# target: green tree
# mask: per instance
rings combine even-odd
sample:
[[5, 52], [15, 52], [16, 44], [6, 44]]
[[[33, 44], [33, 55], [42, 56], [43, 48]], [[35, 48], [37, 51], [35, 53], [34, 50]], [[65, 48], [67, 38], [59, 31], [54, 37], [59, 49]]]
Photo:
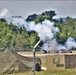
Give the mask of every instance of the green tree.
[[55, 11], [49, 10], [51, 11], [46, 11], [41, 14], [41, 15], [45, 16], [49, 16], [50, 20], [52, 20], [52, 18], [56, 15]]
[[56, 24], [54, 25], [58, 27], [60, 31], [57, 35], [56, 38], [57, 36], [57, 40], [59, 43], [63, 43], [68, 39], [66, 38], [73, 37], [76, 39], [76, 30], [75, 32], [76, 28], [76, 20], [72, 19], [71, 17], [67, 17], [66, 22], [62, 23], [54, 23]]
[[32, 21], [36, 19], [38, 15], [36, 14], [31, 14], [33, 15], [29, 15], [26, 19], [26, 21]]
[[44, 21], [46, 19], [50, 20], [49, 16], [44, 16], [40, 15], [39, 17], [38, 15], [38, 18], [34, 20], [36, 24], [37, 23], [42, 23], [42, 21]]

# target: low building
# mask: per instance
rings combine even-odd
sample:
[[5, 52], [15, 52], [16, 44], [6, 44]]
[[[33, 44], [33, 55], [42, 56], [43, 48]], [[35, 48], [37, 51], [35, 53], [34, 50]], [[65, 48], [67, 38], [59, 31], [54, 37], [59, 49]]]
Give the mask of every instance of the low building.
[[50, 54], [46, 55], [46, 64], [47, 70], [62, 70], [70, 68], [72, 68], [76, 67], [76, 53], [63, 53], [59, 54]]

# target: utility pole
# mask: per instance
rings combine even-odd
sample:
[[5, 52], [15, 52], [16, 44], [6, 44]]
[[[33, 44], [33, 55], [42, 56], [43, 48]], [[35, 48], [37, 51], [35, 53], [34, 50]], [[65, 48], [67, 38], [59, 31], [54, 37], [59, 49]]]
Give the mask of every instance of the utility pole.
[[36, 75], [36, 55], [35, 57], [36, 53], [35, 55], [35, 49], [41, 41], [40, 39], [33, 48], [33, 52], [34, 64], [34, 75]]

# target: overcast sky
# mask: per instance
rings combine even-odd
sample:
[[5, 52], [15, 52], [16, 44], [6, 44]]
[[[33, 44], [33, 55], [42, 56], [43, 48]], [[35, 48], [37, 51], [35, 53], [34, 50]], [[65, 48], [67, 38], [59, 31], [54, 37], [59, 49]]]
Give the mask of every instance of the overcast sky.
[[10, 14], [16, 16], [14, 15], [19, 15], [25, 17], [25, 18], [30, 14], [37, 13], [38, 14], [43, 12], [44, 11], [54, 10], [56, 12], [57, 16], [55, 17], [64, 17], [68, 16], [72, 17], [76, 17], [76, 1], [74, 0], [63, 0], [65, 1], [61, 0], [20, 0], [22, 1], [18, 0], [10, 0], [12, 1], [8, 0], [1, 0], [3, 1], [0, 0], [0, 11], [5, 8], [8, 9], [9, 13]]

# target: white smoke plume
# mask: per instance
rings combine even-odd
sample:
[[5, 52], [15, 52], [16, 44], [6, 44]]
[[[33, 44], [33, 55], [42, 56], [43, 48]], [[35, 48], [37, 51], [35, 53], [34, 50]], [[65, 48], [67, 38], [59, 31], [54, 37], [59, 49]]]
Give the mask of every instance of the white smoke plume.
[[59, 46], [58, 44], [58, 49], [61, 50], [66, 50], [75, 49], [76, 47], [76, 43], [74, 38], [70, 37], [66, 40], [66, 41], [64, 45], [60, 44]]
[[65, 47], [66, 46], [68, 50], [71, 49], [75, 49], [76, 47], [76, 43], [74, 38], [70, 37], [69, 37], [65, 43]]
[[58, 47], [59, 52], [61, 50], [68, 50], [66, 46], [62, 44], [59, 44]]
[[[43, 49], [50, 50], [50, 47], [52, 51], [53, 49], [57, 49], [55, 48], [57, 46], [57, 43], [55, 39], [53, 39], [55, 36], [56, 33], [59, 32], [59, 29], [58, 28], [54, 26], [54, 22], [51, 22], [51, 21], [45, 19], [44, 21], [42, 22], [42, 24], [41, 23], [35, 24], [35, 22], [29, 22], [29, 23], [25, 22], [25, 20], [23, 18], [11, 17], [11, 18], [7, 19], [7, 21], [9, 24], [12, 23], [13, 25], [16, 25], [19, 28], [25, 27], [27, 31], [36, 31], [38, 33], [38, 36], [44, 42], [44, 45], [42, 46]], [[53, 48], [54, 45], [56, 46]], [[46, 46], [45, 44], [47, 44]], [[49, 46], [51, 44], [51, 46]], [[52, 40], [53, 39], [53, 40]], [[53, 44], [53, 45], [52, 44]]]
[[45, 50], [54, 51], [55, 50], [59, 50], [57, 51], [61, 52], [61, 50], [66, 50], [75, 49], [76, 47], [76, 43], [74, 38], [70, 37], [66, 40], [66, 41], [64, 45], [63, 44], [59, 44], [59, 46], [55, 38], [51, 40], [48, 40], [48, 42], [44, 43], [45, 44], [41, 47]]
[[10, 17], [12, 18], [7, 19], [8, 24], [12, 23], [12, 24], [17, 26], [19, 28], [25, 27], [27, 31], [36, 31], [38, 33], [38, 37], [40, 37], [40, 39], [44, 42], [48, 40], [48, 39], [50, 40], [55, 37], [53, 36], [60, 30], [56, 27], [54, 27], [54, 22], [50, 22], [49, 20], [44, 20], [42, 23], [41, 25], [41, 23], [35, 24], [35, 22], [29, 22], [31, 23], [24, 22], [26, 21], [22, 18]]
[[49, 20], [44, 20], [41, 25], [41, 23], [35, 24], [34, 22], [30, 22], [28, 25], [31, 31], [35, 31], [39, 34], [38, 35], [43, 42], [48, 41], [46, 40], [50, 40], [55, 37], [53, 36], [60, 30], [56, 27], [54, 27], [54, 22], [50, 22]]
[[56, 39], [55, 38], [50, 40], [49, 40], [45, 43], [43, 44], [42, 48], [43, 50], [52, 51], [53, 53], [54, 50], [58, 50], [58, 45]]
[[0, 11], [0, 18], [4, 18], [8, 11], [8, 9], [4, 8], [4, 9]]
[[[55, 50], [63, 50], [61, 49], [66, 50], [68, 50], [74, 48], [76, 48], [76, 43], [74, 39], [75, 38], [70, 37], [68, 38], [64, 45], [60, 44], [58, 46], [58, 44], [55, 38], [56, 33], [60, 31], [59, 30], [58, 28], [54, 26], [54, 22], [52, 22], [48, 20], [45, 19], [42, 23], [35, 24], [35, 22], [26, 22], [25, 19], [21, 18], [23, 17], [16, 17], [18, 16], [14, 17], [8, 18], [5, 20], [9, 23], [7, 24], [13, 23], [11, 24], [18, 26], [16, 27], [21, 28], [25, 27], [27, 31], [36, 31], [38, 33], [38, 37], [42, 40], [44, 44], [43, 43], [42, 49], [47, 50], [52, 50], [50, 51]], [[1, 15], [2, 17], [7, 13], [7, 9], [5, 9], [0, 13], [0, 17]], [[2, 15], [2, 12], [6, 12], [4, 13]]]
[[12, 24], [17, 26], [19, 28], [23, 28], [23, 26], [28, 30], [29, 29], [27, 25], [27, 21], [26, 23], [25, 21], [22, 17], [18, 18], [16, 15], [16, 17], [14, 16], [10, 18], [7, 18], [6, 20], [8, 24], [9, 24], [13, 23]]
[[7, 10], [9, 9], [5, 8], [1, 10], [0, 13], [0, 20], [2, 18], [6, 19], [11, 16], [11, 13]]

